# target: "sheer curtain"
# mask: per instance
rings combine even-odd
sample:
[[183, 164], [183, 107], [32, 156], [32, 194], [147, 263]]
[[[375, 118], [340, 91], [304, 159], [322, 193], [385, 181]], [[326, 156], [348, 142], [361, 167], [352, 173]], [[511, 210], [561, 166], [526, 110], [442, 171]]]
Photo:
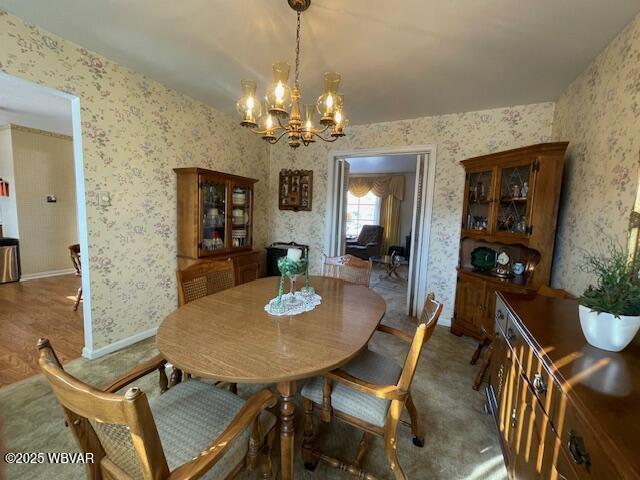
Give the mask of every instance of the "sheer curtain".
[[401, 212], [401, 205], [404, 200], [405, 186], [405, 177], [402, 175], [387, 175], [385, 176], [363, 176], [359, 177], [355, 176], [349, 178], [349, 192], [356, 197], [360, 197], [364, 196], [371, 191], [375, 195], [381, 198], [380, 225], [384, 227], [382, 248], [382, 252], [387, 253], [389, 246], [400, 244]]

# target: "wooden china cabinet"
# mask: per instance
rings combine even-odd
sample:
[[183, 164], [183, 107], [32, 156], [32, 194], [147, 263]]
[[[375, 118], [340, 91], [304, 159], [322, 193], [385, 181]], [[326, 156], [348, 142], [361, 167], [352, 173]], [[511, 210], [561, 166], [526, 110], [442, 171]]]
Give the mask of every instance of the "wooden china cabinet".
[[237, 285], [258, 279], [260, 272], [259, 252], [253, 250], [254, 194], [254, 185], [258, 180], [199, 168], [176, 168], [177, 180], [178, 220], [178, 268], [184, 268], [200, 260], [209, 259], [224, 259], [231, 258], [234, 262]]
[[[492, 338], [494, 331], [495, 300], [497, 291], [521, 293], [531, 292], [549, 283], [552, 263], [565, 153], [568, 142], [538, 144], [468, 159], [461, 162], [466, 174], [455, 306], [451, 332], [457, 335], [468, 335], [483, 341]], [[496, 276], [495, 270], [477, 271], [471, 263], [472, 252], [479, 247], [485, 247], [498, 253], [505, 252], [509, 262], [504, 268], [509, 272], [517, 262], [524, 265], [524, 273], [520, 275], [507, 274], [502, 277]]]

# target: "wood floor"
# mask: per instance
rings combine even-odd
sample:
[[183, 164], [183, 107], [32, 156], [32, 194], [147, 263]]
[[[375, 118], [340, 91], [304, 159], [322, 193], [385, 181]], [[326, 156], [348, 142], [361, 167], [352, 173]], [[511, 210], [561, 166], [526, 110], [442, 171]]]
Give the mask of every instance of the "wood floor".
[[0, 387], [10, 384], [39, 372], [37, 364], [36, 342], [39, 337], [46, 337], [50, 339], [62, 363], [79, 357], [84, 344], [82, 306], [81, 304], [77, 312], [73, 311], [74, 299], [80, 284], [80, 277], [73, 275], [66, 275], [0, 285]]

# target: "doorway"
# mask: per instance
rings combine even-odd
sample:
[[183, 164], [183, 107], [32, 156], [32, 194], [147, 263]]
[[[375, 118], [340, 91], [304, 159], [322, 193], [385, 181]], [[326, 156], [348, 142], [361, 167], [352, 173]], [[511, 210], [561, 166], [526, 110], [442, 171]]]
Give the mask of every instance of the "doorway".
[[[84, 350], [92, 345], [87, 229], [79, 99], [74, 96], [5, 74], [0, 72], [0, 176], [3, 186], [0, 198], [0, 215], [3, 243], [16, 245], [13, 261], [15, 266], [0, 286], [0, 329], [8, 341], [0, 341], [0, 356], [10, 367], [0, 372], [0, 387], [39, 372], [35, 348], [38, 338], [47, 337], [52, 341], [63, 363], [81, 356]], [[80, 264], [77, 269], [70, 248], [79, 244]], [[76, 304], [80, 287], [82, 291], [81, 301]]]
[[[365, 255], [374, 261], [374, 280], [401, 279], [405, 282], [404, 287], [406, 314], [410, 316], [421, 316], [428, 277], [429, 242], [435, 177], [436, 145], [423, 145], [410, 147], [372, 149], [332, 152], [329, 157], [327, 200], [327, 222], [325, 232], [325, 251], [330, 256], [342, 255], [350, 251], [347, 240], [351, 241], [361, 231], [363, 225], [378, 225], [382, 228], [384, 239], [381, 243], [379, 252], [368, 251]], [[381, 219], [380, 215], [386, 212], [380, 205], [385, 199], [376, 200], [375, 193], [380, 197], [390, 193], [382, 186], [375, 187], [376, 177], [380, 183], [395, 182], [402, 183], [404, 196], [391, 218]], [[398, 265], [389, 265], [393, 251], [401, 258]], [[375, 195], [365, 191], [371, 189]]]

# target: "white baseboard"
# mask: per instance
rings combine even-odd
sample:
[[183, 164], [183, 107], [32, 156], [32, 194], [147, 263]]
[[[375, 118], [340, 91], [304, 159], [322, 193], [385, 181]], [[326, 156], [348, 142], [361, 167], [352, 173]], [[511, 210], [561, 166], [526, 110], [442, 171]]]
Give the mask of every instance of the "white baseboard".
[[58, 270], [42, 272], [21, 275], [20, 281], [26, 281], [35, 279], [51, 277], [55, 276], [66, 275], [76, 273], [76, 271], [73, 267], [68, 269]]
[[89, 359], [95, 359], [122, 349], [146, 339], [155, 335], [158, 327], [154, 327], [154, 328], [147, 330], [126, 338], [117, 341], [105, 346], [95, 349], [95, 350], [90, 347], [85, 346], [82, 351], [82, 357]]

